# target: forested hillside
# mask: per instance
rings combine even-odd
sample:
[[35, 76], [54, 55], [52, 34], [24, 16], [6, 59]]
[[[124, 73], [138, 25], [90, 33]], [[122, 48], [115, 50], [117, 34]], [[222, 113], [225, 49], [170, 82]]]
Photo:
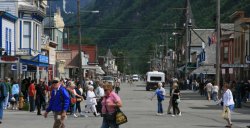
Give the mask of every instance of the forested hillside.
[[[110, 48], [115, 55], [120, 58], [124, 56], [126, 57], [126, 65], [131, 64], [130, 68], [132, 72], [143, 72], [147, 71], [148, 65], [147, 63], [154, 51], [156, 44], [162, 44], [165, 38], [164, 33], [168, 33], [170, 38], [172, 32], [177, 31], [182, 31], [185, 20], [185, 8], [186, 0], [94, 0], [81, 10], [99, 10], [100, 14], [82, 13], [81, 15], [81, 19], [83, 42], [85, 44], [97, 44], [99, 49], [99, 55], [104, 55], [107, 49]], [[193, 17], [194, 26], [198, 28], [215, 28], [216, 3], [216, 0], [190, 0]], [[236, 10], [241, 10], [246, 11], [247, 15], [250, 14], [250, 0], [221, 0], [221, 22], [230, 22], [229, 16]], [[76, 22], [75, 14], [64, 14], [66, 25], [74, 25]], [[75, 43], [77, 38], [76, 29], [71, 29], [71, 43]], [[124, 64], [123, 58], [118, 60], [117, 64], [121, 65]], [[170, 48], [173, 47], [173, 40], [168, 39]], [[177, 25], [175, 30], [173, 25], [175, 22]], [[123, 66], [120, 66], [120, 70], [122, 71]]]

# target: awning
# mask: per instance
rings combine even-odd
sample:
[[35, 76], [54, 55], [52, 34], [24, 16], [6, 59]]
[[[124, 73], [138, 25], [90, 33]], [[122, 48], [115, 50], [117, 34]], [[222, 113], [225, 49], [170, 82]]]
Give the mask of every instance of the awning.
[[197, 74], [198, 75], [202, 73], [203, 74], [213, 75], [216, 74], [216, 68], [215, 70], [214, 66], [200, 66], [200, 67], [192, 71], [190, 74]]
[[105, 73], [100, 66], [94, 65], [85, 65], [81, 67], [84, 69], [91, 69], [96, 71], [96, 74], [102, 75], [105, 74]]
[[48, 67], [49, 66], [48, 61], [48, 57], [40, 54], [38, 54], [38, 55], [30, 59], [25, 59], [21, 58], [20, 61], [22, 64], [35, 65], [33, 66], [44, 67]]

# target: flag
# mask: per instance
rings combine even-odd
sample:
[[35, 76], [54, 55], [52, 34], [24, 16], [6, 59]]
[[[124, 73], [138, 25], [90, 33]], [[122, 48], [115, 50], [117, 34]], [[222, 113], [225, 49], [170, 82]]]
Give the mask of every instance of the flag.
[[211, 39], [208, 35], [208, 44], [210, 47], [211, 43]]

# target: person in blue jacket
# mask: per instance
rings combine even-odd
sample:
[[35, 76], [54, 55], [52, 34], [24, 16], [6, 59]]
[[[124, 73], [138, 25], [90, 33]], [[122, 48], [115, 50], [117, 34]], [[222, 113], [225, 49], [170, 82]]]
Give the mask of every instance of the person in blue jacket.
[[62, 83], [60, 83], [60, 79], [58, 78], [54, 78], [54, 80], [52, 82], [52, 89], [53, 89], [51, 93], [51, 100], [50, 98], [48, 109], [47, 107], [45, 114], [44, 112], [44, 117], [47, 118], [48, 113], [51, 111], [55, 112], [54, 113], [54, 124], [53, 128], [65, 128], [65, 126], [64, 121], [66, 117], [66, 113], [69, 107], [70, 103], [70, 97], [68, 92], [65, 87], [62, 86]]

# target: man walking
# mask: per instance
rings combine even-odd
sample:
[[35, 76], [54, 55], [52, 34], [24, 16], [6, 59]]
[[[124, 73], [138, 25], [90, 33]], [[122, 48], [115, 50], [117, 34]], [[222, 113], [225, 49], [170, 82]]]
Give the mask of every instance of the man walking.
[[6, 77], [5, 80], [4, 84], [6, 88], [7, 94], [7, 95], [4, 100], [3, 107], [3, 109], [7, 109], [9, 106], [9, 98], [12, 94], [11, 90], [12, 92], [11, 86], [10, 79]]
[[3, 115], [3, 103], [5, 99], [7, 96], [7, 92], [6, 87], [3, 81], [1, 79], [0, 84], [0, 125], [2, 123]]
[[51, 93], [51, 97], [48, 108], [47, 109], [45, 113], [44, 112], [44, 117], [47, 118], [48, 113], [51, 111], [55, 112], [54, 113], [54, 123], [53, 128], [65, 128], [65, 126], [64, 121], [66, 117], [66, 113], [69, 107], [70, 102], [70, 98], [69, 94], [66, 89], [66, 88], [61, 85], [59, 78], [54, 78], [54, 80], [52, 82], [52, 89], [53, 89]]
[[35, 85], [35, 81], [33, 80], [32, 79], [31, 83], [28, 88], [29, 99], [30, 107], [30, 112], [34, 112], [35, 110], [35, 100], [36, 92]]

